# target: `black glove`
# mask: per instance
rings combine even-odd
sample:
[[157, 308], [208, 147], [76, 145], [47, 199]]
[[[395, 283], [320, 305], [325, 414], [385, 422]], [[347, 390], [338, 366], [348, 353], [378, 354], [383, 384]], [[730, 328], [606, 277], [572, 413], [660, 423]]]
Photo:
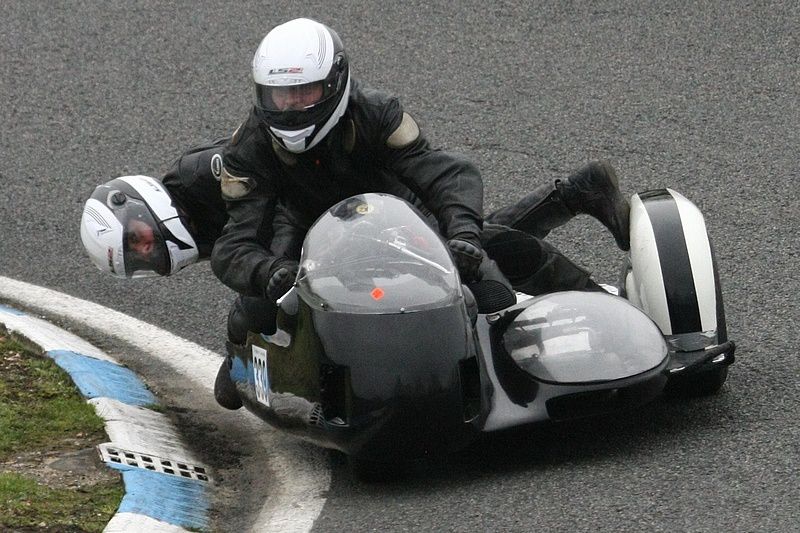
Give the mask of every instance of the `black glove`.
[[452, 255], [461, 277], [463, 283], [471, 283], [479, 280], [479, 270], [484, 254], [477, 236], [470, 233], [459, 234], [447, 241], [447, 245]]
[[274, 262], [269, 271], [269, 279], [266, 290], [266, 296], [270, 301], [275, 302], [290, 290], [294, 283], [299, 267], [298, 262], [287, 258], [279, 258]]

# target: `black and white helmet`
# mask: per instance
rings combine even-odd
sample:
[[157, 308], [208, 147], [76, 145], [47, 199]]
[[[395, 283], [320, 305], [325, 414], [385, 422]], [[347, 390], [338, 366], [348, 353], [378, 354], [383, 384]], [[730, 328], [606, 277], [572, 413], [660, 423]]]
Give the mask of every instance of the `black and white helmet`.
[[118, 277], [138, 277], [171, 275], [198, 259], [198, 249], [185, 221], [173, 203], [171, 196], [160, 182], [151, 177], [138, 175], [120, 177], [98, 186], [85, 204], [81, 221], [81, 240], [92, 261], [100, 270]]
[[253, 59], [252, 68], [256, 91], [256, 105], [276, 142], [289, 151], [296, 153], [304, 152], [317, 144], [336, 124], [345, 112], [350, 94], [349, 64], [345, 50], [337, 33], [328, 27], [311, 19], [299, 18], [285, 23], [276, 27], [268, 33], [259, 46]]

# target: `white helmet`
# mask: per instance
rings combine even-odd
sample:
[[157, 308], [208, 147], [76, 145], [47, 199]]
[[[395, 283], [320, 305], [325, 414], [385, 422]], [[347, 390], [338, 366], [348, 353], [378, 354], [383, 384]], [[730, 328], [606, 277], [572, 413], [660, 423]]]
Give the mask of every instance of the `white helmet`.
[[98, 186], [85, 204], [81, 220], [81, 240], [92, 261], [100, 270], [118, 277], [141, 277], [172, 274], [197, 260], [199, 254], [194, 239], [163, 185], [152, 177], [138, 175], [120, 177]]
[[335, 126], [346, 110], [350, 89], [349, 64], [341, 40], [335, 31], [316, 21], [300, 17], [276, 27], [268, 33], [259, 46], [253, 59], [252, 68], [256, 91], [256, 105], [272, 136], [283, 148], [295, 153], [303, 152], [313, 147]]

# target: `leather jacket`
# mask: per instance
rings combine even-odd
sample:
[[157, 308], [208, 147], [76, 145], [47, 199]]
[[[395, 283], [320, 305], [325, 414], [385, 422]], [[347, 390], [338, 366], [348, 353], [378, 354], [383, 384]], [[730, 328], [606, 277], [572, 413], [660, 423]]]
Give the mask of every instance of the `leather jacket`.
[[192, 147], [175, 160], [166, 174], [162, 177], [162, 181], [180, 210], [187, 217], [189, 228], [197, 245], [200, 259], [209, 259], [215, 242], [221, 234], [228, 217], [225, 208], [225, 203], [221, 195], [219, 181], [213, 174], [211, 166], [211, 158], [222, 150], [229, 138], [226, 137]]

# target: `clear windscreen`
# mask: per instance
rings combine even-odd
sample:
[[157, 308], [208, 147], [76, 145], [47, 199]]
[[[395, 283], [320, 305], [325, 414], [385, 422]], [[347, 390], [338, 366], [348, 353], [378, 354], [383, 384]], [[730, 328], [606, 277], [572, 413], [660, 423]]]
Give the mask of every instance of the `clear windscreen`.
[[331, 208], [317, 221], [308, 233], [304, 242], [297, 288], [299, 293], [310, 305], [330, 311], [371, 314], [408, 312], [450, 305], [459, 298], [460, 288], [454, 265], [441, 239], [410, 204], [393, 196], [381, 194], [366, 194], [352, 197]]

